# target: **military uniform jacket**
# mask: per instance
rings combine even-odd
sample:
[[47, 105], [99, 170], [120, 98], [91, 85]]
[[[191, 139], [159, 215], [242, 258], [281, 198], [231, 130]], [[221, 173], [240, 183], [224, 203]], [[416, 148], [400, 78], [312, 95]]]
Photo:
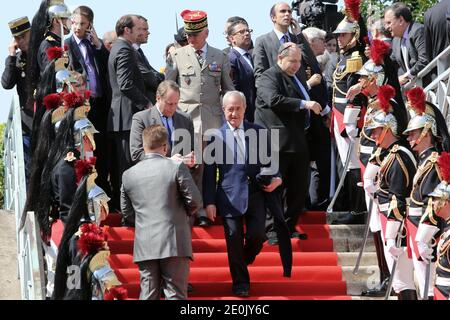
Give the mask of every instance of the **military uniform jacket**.
[[412, 189], [413, 179], [416, 169], [416, 161], [412, 153], [403, 141], [396, 141], [389, 149], [389, 153], [384, 159], [381, 165], [378, 177], [378, 189], [376, 194], [381, 212], [390, 220], [402, 221], [406, 216], [406, 211], [407, 199], [410, 195]]
[[[367, 127], [372, 118], [375, 114], [378, 109], [374, 107], [373, 102], [368, 104], [367, 110], [364, 116], [364, 122], [361, 131], [360, 136], [359, 153], [359, 157], [360, 161], [365, 168], [372, 156], [375, 152], [377, 148], [376, 147], [376, 142], [371, 137], [372, 130], [367, 129]], [[381, 163], [380, 159], [378, 165], [380, 165]]]
[[436, 266], [435, 299], [440, 300], [450, 300], [450, 229], [448, 229], [442, 236], [440, 241], [438, 245], [438, 258]]
[[77, 188], [75, 170], [74, 165], [74, 161], [70, 162], [62, 158], [55, 167], [52, 172], [51, 182], [52, 186], [52, 190], [53, 206], [59, 209], [59, 217], [65, 224], [67, 220], [69, 212], [73, 202], [73, 198]]
[[[363, 124], [364, 110], [366, 105], [367, 105], [365, 96], [361, 93], [355, 96], [355, 98], [350, 102], [346, 97], [347, 92], [350, 87], [357, 84], [360, 76], [356, 74], [356, 71], [350, 72], [347, 67], [347, 61], [351, 58], [353, 53], [358, 51], [358, 47], [353, 47], [341, 55], [334, 72], [333, 77], [332, 89], [333, 109], [333, 113], [337, 121], [341, 135], [346, 136], [345, 127], [343, 123], [343, 119], [346, 106], [357, 107], [361, 107], [360, 120], [357, 127], [361, 128]], [[363, 65], [366, 60], [365, 56], [360, 54]]]
[[7, 90], [12, 89], [15, 85], [16, 87], [19, 98], [21, 110], [22, 132], [27, 135], [31, 135], [31, 131], [33, 118], [33, 111], [26, 108], [27, 104], [27, 100], [26, 79], [25, 77], [27, 60], [26, 53], [20, 51], [14, 56], [8, 56], [6, 59], [4, 72], [3, 72], [1, 81], [2, 83], [2, 87]]
[[58, 46], [61, 47], [61, 37], [51, 32], [48, 32], [45, 39], [40, 44], [37, 57], [40, 74], [41, 78], [46, 67], [49, 63], [49, 61], [47, 55], [47, 49]]
[[190, 115], [194, 124], [194, 129], [196, 133], [203, 132], [208, 129], [214, 128], [219, 129], [223, 122], [223, 114], [221, 101], [221, 97], [226, 91], [235, 90], [230, 77], [230, 66], [228, 56], [220, 50], [207, 45], [206, 59], [201, 67], [197, 57], [194, 48], [189, 45], [178, 49], [171, 54], [165, 72], [166, 79], [176, 81], [180, 86], [180, 95], [179, 108]]

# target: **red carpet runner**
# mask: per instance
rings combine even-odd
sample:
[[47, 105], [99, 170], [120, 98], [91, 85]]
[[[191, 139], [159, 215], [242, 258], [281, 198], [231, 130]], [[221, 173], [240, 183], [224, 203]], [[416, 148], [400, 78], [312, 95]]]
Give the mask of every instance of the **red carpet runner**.
[[[257, 257], [253, 265], [249, 266], [251, 281], [250, 299], [264, 299], [319, 300], [323, 299], [348, 300], [352, 298], [346, 295], [346, 284], [343, 278], [342, 270], [338, 263], [337, 255], [333, 250], [333, 242], [330, 237], [329, 228], [326, 224], [325, 214], [321, 212], [307, 212], [299, 221], [299, 230], [308, 234], [308, 240], [292, 239], [294, 253], [292, 278], [282, 278], [282, 268], [277, 246], [269, 246], [266, 242], [262, 251]], [[194, 261], [191, 265], [189, 282], [194, 286], [194, 291], [189, 294], [190, 299], [239, 299], [231, 294], [231, 278], [229, 272], [223, 228], [220, 224], [207, 228], [193, 227], [193, 239]], [[111, 250], [110, 262], [119, 279], [128, 290], [130, 299], [137, 299], [139, 294], [139, 272], [132, 258], [134, 232], [133, 228], [120, 227], [120, 217], [116, 214], [110, 214], [105, 224], [110, 226], [108, 233], [108, 243]]]

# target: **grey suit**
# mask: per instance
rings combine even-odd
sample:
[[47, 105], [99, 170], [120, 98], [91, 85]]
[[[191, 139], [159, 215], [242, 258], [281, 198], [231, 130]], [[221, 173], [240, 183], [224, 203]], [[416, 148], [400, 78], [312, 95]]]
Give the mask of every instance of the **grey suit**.
[[[163, 125], [160, 114], [156, 105], [153, 108], [141, 111], [133, 115], [133, 117], [130, 135], [130, 149], [132, 161], [135, 163], [144, 159], [144, 153], [142, 139], [142, 133], [145, 128], [155, 124]], [[185, 113], [177, 110], [173, 116], [173, 125], [175, 130], [180, 129], [184, 129], [188, 131], [190, 136], [190, 141], [178, 140], [174, 142], [175, 151], [181, 147], [185, 152], [180, 154], [185, 155], [194, 150], [194, 130], [191, 118]], [[172, 149], [168, 149], [166, 156], [170, 157], [172, 154]]]
[[[410, 75], [415, 76], [429, 63], [427, 56], [424, 34], [424, 27], [422, 24], [415, 22], [411, 22], [410, 26], [408, 27], [409, 31], [409, 35], [407, 40], [406, 45], [408, 56], [408, 64], [410, 68]], [[402, 75], [407, 72], [407, 68], [404, 60], [402, 56], [401, 48], [401, 44], [402, 38], [398, 37], [395, 37], [392, 42], [392, 50], [391, 59], [397, 63], [399, 67], [398, 72], [398, 76]]]
[[187, 168], [183, 163], [172, 160], [156, 153], [146, 154], [144, 159], [128, 170], [124, 172], [121, 194], [121, 209], [125, 219], [135, 224], [134, 257], [134, 262], [140, 265], [141, 277], [141, 299], [159, 299], [161, 280], [164, 280], [166, 298], [185, 299], [187, 295], [187, 277], [189, 265], [189, 259], [192, 259], [191, 231], [189, 223], [189, 216], [195, 213], [202, 205], [201, 195], [192, 178]]

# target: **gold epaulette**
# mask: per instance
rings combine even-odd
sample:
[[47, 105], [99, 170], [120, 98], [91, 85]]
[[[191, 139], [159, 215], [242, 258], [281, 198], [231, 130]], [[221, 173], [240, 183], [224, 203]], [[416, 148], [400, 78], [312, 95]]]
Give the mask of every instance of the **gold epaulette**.
[[53, 42], [56, 42], [56, 40], [53, 36], [49, 35], [45, 38], [45, 40]]
[[432, 152], [430, 156], [429, 156], [427, 160], [431, 162], [432, 163], [437, 163], [437, 162], [439, 158], [439, 153], [435, 151], [433, 152]]
[[85, 104], [82, 106], [76, 108], [74, 114], [74, 121], [78, 121], [78, 120], [86, 118], [88, 113], [90, 110], [90, 105], [88, 101], [85, 101]]
[[360, 55], [358, 51], [354, 51], [356, 52], [353, 52], [351, 58], [346, 61], [346, 72], [349, 73], [354, 73], [360, 71], [363, 65], [362, 61], [362, 57]]
[[64, 106], [60, 106], [52, 112], [52, 124], [58, 123], [57, 122], [62, 120], [66, 111], [66, 110]]
[[388, 219], [391, 213], [393, 213], [396, 220], [401, 221], [404, 219], [404, 215], [401, 214], [398, 208], [398, 202], [395, 195], [393, 195], [389, 205], [388, 214]]
[[390, 153], [397, 153], [399, 149], [399, 145], [395, 144], [397, 145], [395, 145], [391, 148]]
[[439, 225], [438, 224], [437, 220], [435, 218], [433, 207], [433, 199], [430, 197], [428, 201], [428, 203], [425, 212], [422, 216], [420, 220], [421, 223], [423, 223], [428, 220], [429, 222], [435, 226]]

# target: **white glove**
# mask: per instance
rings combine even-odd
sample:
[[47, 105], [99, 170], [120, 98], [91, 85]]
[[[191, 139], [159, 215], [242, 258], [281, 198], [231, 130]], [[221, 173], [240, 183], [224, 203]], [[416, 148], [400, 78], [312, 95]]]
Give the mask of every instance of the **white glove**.
[[350, 139], [357, 137], [358, 133], [358, 127], [357, 129], [356, 124], [348, 124], [344, 126], [346, 127], [345, 128], [346, 132]]
[[418, 249], [420, 256], [424, 262], [429, 263], [433, 257], [433, 250], [427, 243], [421, 242], [417, 242]]
[[388, 251], [394, 259], [397, 259], [400, 255], [404, 253], [404, 252], [403, 248], [399, 247], [401, 248], [396, 247], [396, 243], [395, 239], [387, 239], [387, 247]]

